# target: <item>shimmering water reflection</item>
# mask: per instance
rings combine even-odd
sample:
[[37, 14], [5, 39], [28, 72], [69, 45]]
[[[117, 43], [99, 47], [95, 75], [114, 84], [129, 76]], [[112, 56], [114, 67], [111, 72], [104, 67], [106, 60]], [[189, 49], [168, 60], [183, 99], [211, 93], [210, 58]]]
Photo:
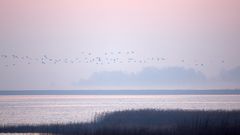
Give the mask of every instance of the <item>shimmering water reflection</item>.
[[148, 108], [161, 109], [182, 109], [215, 110], [240, 110], [240, 95], [173, 95], [141, 96], [93, 96], [81, 96], [76, 96], [0, 96], [0, 118], [1, 124], [36, 124], [57, 123], [80, 122], [87, 122], [93, 120], [94, 116], [103, 112], [107, 112], [112, 111], [130, 109], [144, 109]]

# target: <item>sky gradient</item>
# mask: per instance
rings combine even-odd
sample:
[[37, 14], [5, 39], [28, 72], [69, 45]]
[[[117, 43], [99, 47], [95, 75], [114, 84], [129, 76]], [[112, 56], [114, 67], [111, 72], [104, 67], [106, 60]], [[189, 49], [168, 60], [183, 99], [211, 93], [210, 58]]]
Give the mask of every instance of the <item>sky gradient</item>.
[[[58, 65], [50, 64], [44, 65], [37, 63], [28, 64], [19, 62], [13, 67], [6, 68], [4, 65], [12, 64], [12, 60], [0, 58], [0, 89], [102, 89], [117, 89], [121, 88], [130, 89], [152, 88], [161, 89], [182, 89], [186, 88], [190, 89], [235, 88], [240, 88], [240, 72], [239, 68], [240, 64], [239, 58], [240, 58], [240, 0], [193, 0], [33, 0], [0, 0], [0, 55], [9, 55], [28, 56], [36, 58], [40, 58], [45, 55], [55, 58], [75, 58], [80, 56], [80, 52], [90, 52], [94, 55], [101, 56], [106, 52], [118, 52], [135, 51], [134, 57], [145, 59], [153, 57], [163, 57], [167, 59], [166, 61], [161, 63], [151, 62], [144, 64], [128, 64], [128, 63], [97, 66], [92, 64], [62, 64]], [[104, 79], [104, 76], [109, 76], [110, 81], [101, 82], [96, 76], [100, 74]], [[118, 83], [120, 78], [126, 79], [124, 84]], [[190, 82], [194, 76], [197, 82]], [[152, 72], [156, 73], [159, 76], [151, 76]], [[196, 66], [196, 62], [205, 66]], [[184, 63], [179, 60], [185, 59]], [[117, 78], [115, 73], [119, 73]], [[147, 80], [145, 76], [150, 76]], [[142, 77], [146, 80], [138, 79]], [[185, 82], [180, 82], [184, 78]], [[151, 75], [142, 75], [143, 73]]]

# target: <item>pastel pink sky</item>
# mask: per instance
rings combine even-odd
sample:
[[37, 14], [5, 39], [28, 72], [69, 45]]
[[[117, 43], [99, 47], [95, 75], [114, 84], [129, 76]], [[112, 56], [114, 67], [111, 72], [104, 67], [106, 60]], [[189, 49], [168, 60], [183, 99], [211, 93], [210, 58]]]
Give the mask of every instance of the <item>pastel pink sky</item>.
[[141, 27], [146, 26], [150, 29], [154, 29], [163, 25], [170, 25], [176, 27], [182, 27], [184, 28], [196, 25], [209, 25], [209, 27], [213, 27], [218, 26], [226, 28], [230, 28], [236, 26], [240, 22], [239, 13], [240, 7], [239, 9], [240, 2], [236, 0], [163, 0], [33, 0], [0, 0], [0, 7], [1, 27], [4, 24], [10, 27], [15, 27], [23, 25], [32, 25], [54, 27], [63, 26], [68, 27], [72, 25], [79, 25], [79, 27], [113, 27], [117, 25], [121, 28], [131, 27]]
[[[0, 0], [0, 54], [9, 54], [28, 55], [33, 57], [37, 57], [46, 54], [55, 57], [73, 57], [78, 56], [79, 51], [91, 51], [95, 53], [99, 53], [107, 51], [130, 50], [135, 50], [141, 56], [157, 56], [159, 55], [174, 59], [178, 58], [192, 61], [196, 59], [204, 63], [214, 62], [205, 67], [200, 69], [193, 66], [193, 61], [182, 65], [173, 60], [166, 63], [166, 65], [147, 65], [150, 67], [155, 67], [160, 68], [178, 66], [176, 67], [192, 68], [203, 73], [208, 77], [215, 77], [223, 70], [230, 70], [240, 66], [240, 4], [240, 0]], [[41, 81], [43, 86], [47, 88], [50, 83], [58, 84], [62, 82], [70, 84], [84, 78], [90, 77], [94, 72], [103, 71], [119, 71], [134, 72], [141, 71], [144, 67], [140, 65], [129, 66], [131, 65], [100, 67], [83, 65], [78, 67], [74, 66], [68, 66], [56, 67], [50, 66], [46, 68], [39, 65], [32, 65], [35, 67], [26, 67], [22, 66], [17, 69], [4, 69], [0, 66], [0, 73], [5, 75], [0, 77], [0, 81], [4, 82], [4, 88], [12, 88], [15, 78], [25, 78], [24, 82], [16, 80], [15, 86], [26, 88], [41, 88], [41, 86], [33, 86]], [[27, 82], [35, 77], [40, 78], [49, 78], [46, 82], [39, 80], [33, 81], [31, 86]], [[226, 60], [225, 65], [218, 64], [222, 60]], [[65, 89], [71, 88], [66, 85]], [[44, 76], [44, 72], [49, 74]], [[0, 83], [0, 89], [3, 84]], [[61, 80], [58, 78], [66, 78]], [[54, 77], [55, 73], [58, 76]]]

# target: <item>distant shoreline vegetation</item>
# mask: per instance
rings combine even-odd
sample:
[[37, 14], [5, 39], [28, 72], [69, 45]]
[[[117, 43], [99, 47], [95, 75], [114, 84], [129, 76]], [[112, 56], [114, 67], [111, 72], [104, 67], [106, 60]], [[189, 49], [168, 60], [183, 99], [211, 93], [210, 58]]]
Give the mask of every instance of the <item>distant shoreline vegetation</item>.
[[143, 110], [134, 110], [118, 111], [110, 113], [105, 113], [98, 116], [92, 122], [86, 123], [77, 123], [59, 124], [37, 125], [22, 125], [0, 126], [0, 133], [44, 133], [62, 135], [240, 135], [240, 111], [212, 111], [178, 110], [165, 110], [145, 109]]
[[231, 89], [227, 90], [0, 90], [0, 95], [233, 95], [240, 94], [240, 89], [234, 89], [236, 90]]

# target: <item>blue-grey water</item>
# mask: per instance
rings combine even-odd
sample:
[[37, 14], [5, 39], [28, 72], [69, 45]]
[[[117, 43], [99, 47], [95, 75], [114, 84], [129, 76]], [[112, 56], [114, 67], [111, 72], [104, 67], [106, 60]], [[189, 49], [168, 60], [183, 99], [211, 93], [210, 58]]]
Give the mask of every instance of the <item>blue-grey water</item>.
[[128, 95], [116, 95], [118, 96], [110, 95], [106, 96], [100, 95], [97, 96], [93, 95], [60, 95], [56, 96], [52, 95], [40, 95], [42, 96], [33, 95], [25, 96], [23, 95], [19, 96], [14, 95], [10, 96], [0, 96], [0, 121], [2, 125], [23, 124], [38, 124], [57, 123], [80, 122], [87, 122], [92, 120], [97, 115], [103, 112], [109, 112], [118, 110], [135, 109], [144, 109], [148, 108], [153, 109], [171, 109], [212, 110], [240, 110], [240, 95], [155, 95], [157, 96], [149, 95]]

